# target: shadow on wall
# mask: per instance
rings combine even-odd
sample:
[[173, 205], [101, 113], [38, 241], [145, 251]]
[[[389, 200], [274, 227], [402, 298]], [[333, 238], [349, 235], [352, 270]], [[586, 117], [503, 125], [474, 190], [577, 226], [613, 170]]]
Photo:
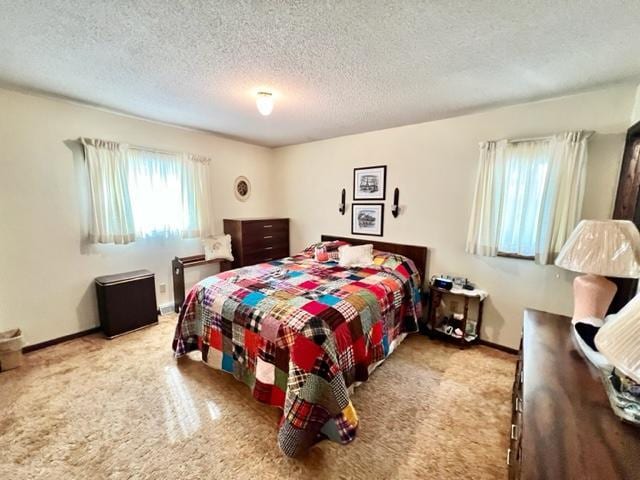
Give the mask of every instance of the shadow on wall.
[[99, 318], [95, 285], [92, 281], [85, 289], [76, 308], [76, 315], [80, 323], [78, 326], [79, 331], [87, 330], [99, 325]]
[[[483, 320], [482, 325], [481, 338], [486, 339], [488, 338], [493, 339], [502, 338], [500, 335], [507, 322], [503, 315], [498, 309], [494, 302], [495, 297], [500, 297], [502, 292], [492, 292], [490, 288], [484, 284], [479, 287], [486, 289], [489, 294], [484, 303]], [[489, 270], [494, 270], [499, 267], [501, 277], [507, 279], [518, 279], [522, 277], [523, 262], [531, 262], [531, 260], [505, 258], [497, 257], [490, 257], [478, 255], [473, 255], [474, 258], [484, 263]], [[509, 319], [509, 324], [522, 321], [522, 312], [518, 317]], [[499, 266], [495, 264], [497, 259]]]
[[[75, 176], [75, 203], [78, 207], [80, 228], [79, 249], [81, 255], [90, 255], [96, 253], [95, 247], [90, 242], [88, 237], [90, 209], [90, 196], [88, 178], [88, 173], [85, 162], [83, 149], [81, 143], [77, 140], [65, 140], [64, 143], [71, 152]], [[84, 290], [76, 309], [76, 317], [80, 323], [78, 327], [80, 331], [89, 329], [99, 325], [99, 319], [95, 286], [94, 282], [90, 282]]]
[[85, 162], [83, 148], [81, 144], [78, 140], [65, 140], [64, 143], [71, 152], [74, 169], [76, 190], [75, 188], [76, 203], [79, 207], [79, 221], [80, 227], [79, 250], [82, 255], [89, 255], [97, 253], [94, 245], [90, 242], [88, 237], [89, 229], [90, 207], [91, 204], [88, 178], [88, 173]]
[[490, 339], [501, 338], [500, 334], [506, 322], [504, 318], [494, 305], [491, 296], [488, 296], [484, 302], [483, 320], [482, 325], [482, 330], [479, 335], [483, 339], [492, 338]]
[[[605, 134], [596, 132], [590, 140], [587, 172], [582, 213], [582, 219], [605, 219], [612, 217], [624, 150], [625, 133]], [[610, 154], [617, 151], [615, 155]]]

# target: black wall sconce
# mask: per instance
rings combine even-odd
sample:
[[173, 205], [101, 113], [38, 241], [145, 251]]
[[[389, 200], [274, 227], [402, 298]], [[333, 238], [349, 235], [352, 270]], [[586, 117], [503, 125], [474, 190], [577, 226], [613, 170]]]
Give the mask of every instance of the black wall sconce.
[[346, 191], [343, 187], [341, 194], [341, 202], [339, 206], [339, 212], [343, 215], [345, 214], [346, 210]]
[[392, 214], [395, 219], [399, 214], [400, 209], [399, 206], [399, 189], [395, 187], [393, 201], [393, 205], [391, 211]]

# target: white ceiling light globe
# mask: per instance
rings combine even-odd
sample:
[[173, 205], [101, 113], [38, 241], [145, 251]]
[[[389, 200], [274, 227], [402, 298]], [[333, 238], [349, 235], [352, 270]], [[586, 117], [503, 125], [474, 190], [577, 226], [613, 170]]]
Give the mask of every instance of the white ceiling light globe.
[[263, 116], [267, 116], [271, 114], [273, 110], [274, 103], [273, 102], [273, 97], [272, 93], [266, 92], [257, 92], [256, 105], [258, 110]]

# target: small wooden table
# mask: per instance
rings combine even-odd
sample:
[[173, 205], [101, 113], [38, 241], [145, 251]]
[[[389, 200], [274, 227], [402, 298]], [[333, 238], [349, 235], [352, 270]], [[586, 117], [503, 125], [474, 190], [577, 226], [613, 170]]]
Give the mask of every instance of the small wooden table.
[[[427, 322], [427, 331], [430, 335], [440, 337], [453, 342], [461, 346], [467, 346], [478, 341], [482, 321], [483, 311], [483, 304], [486, 294], [482, 295], [473, 291], [448, 290], [436, 287], [432, 285], [429, 287], [430, 295], [430, 299]], [[440, 305], [444, 295], [450, 295], [456, 297], [463, 302], [463, 317], [461, 321], [462, 325], [460, 328], [464, 334], [459, 338], [454, 336], [437, 327], [437, 309]], [[476, 326], [472, 334], [467, 334], [467, 325], [470, 301], [472, 299], [478, 299], [478, 306]]]
[[187, 268], [200, 265], [216, 263], [220, 263], [220, 272], [232, 269], [231, 268], [231, 262], [223, 259], [205, 260], [204, 254], [203, 254], [184, 257], [175, 257], [172, 261], [172, 269], [174, 300], [174, 311], [178, 314], [185, 299], [184, 269]]

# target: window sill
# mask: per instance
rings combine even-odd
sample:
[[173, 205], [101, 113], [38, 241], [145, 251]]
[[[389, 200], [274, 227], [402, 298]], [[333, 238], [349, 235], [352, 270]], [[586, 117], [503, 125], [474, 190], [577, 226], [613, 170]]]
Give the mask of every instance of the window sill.
[[508, 258], [516, 259], [533, 261], [535, 260], [535, 256], [526, 256], [513, 253], [499, 252], [498, 251], [497, 256], [501, 257]]

